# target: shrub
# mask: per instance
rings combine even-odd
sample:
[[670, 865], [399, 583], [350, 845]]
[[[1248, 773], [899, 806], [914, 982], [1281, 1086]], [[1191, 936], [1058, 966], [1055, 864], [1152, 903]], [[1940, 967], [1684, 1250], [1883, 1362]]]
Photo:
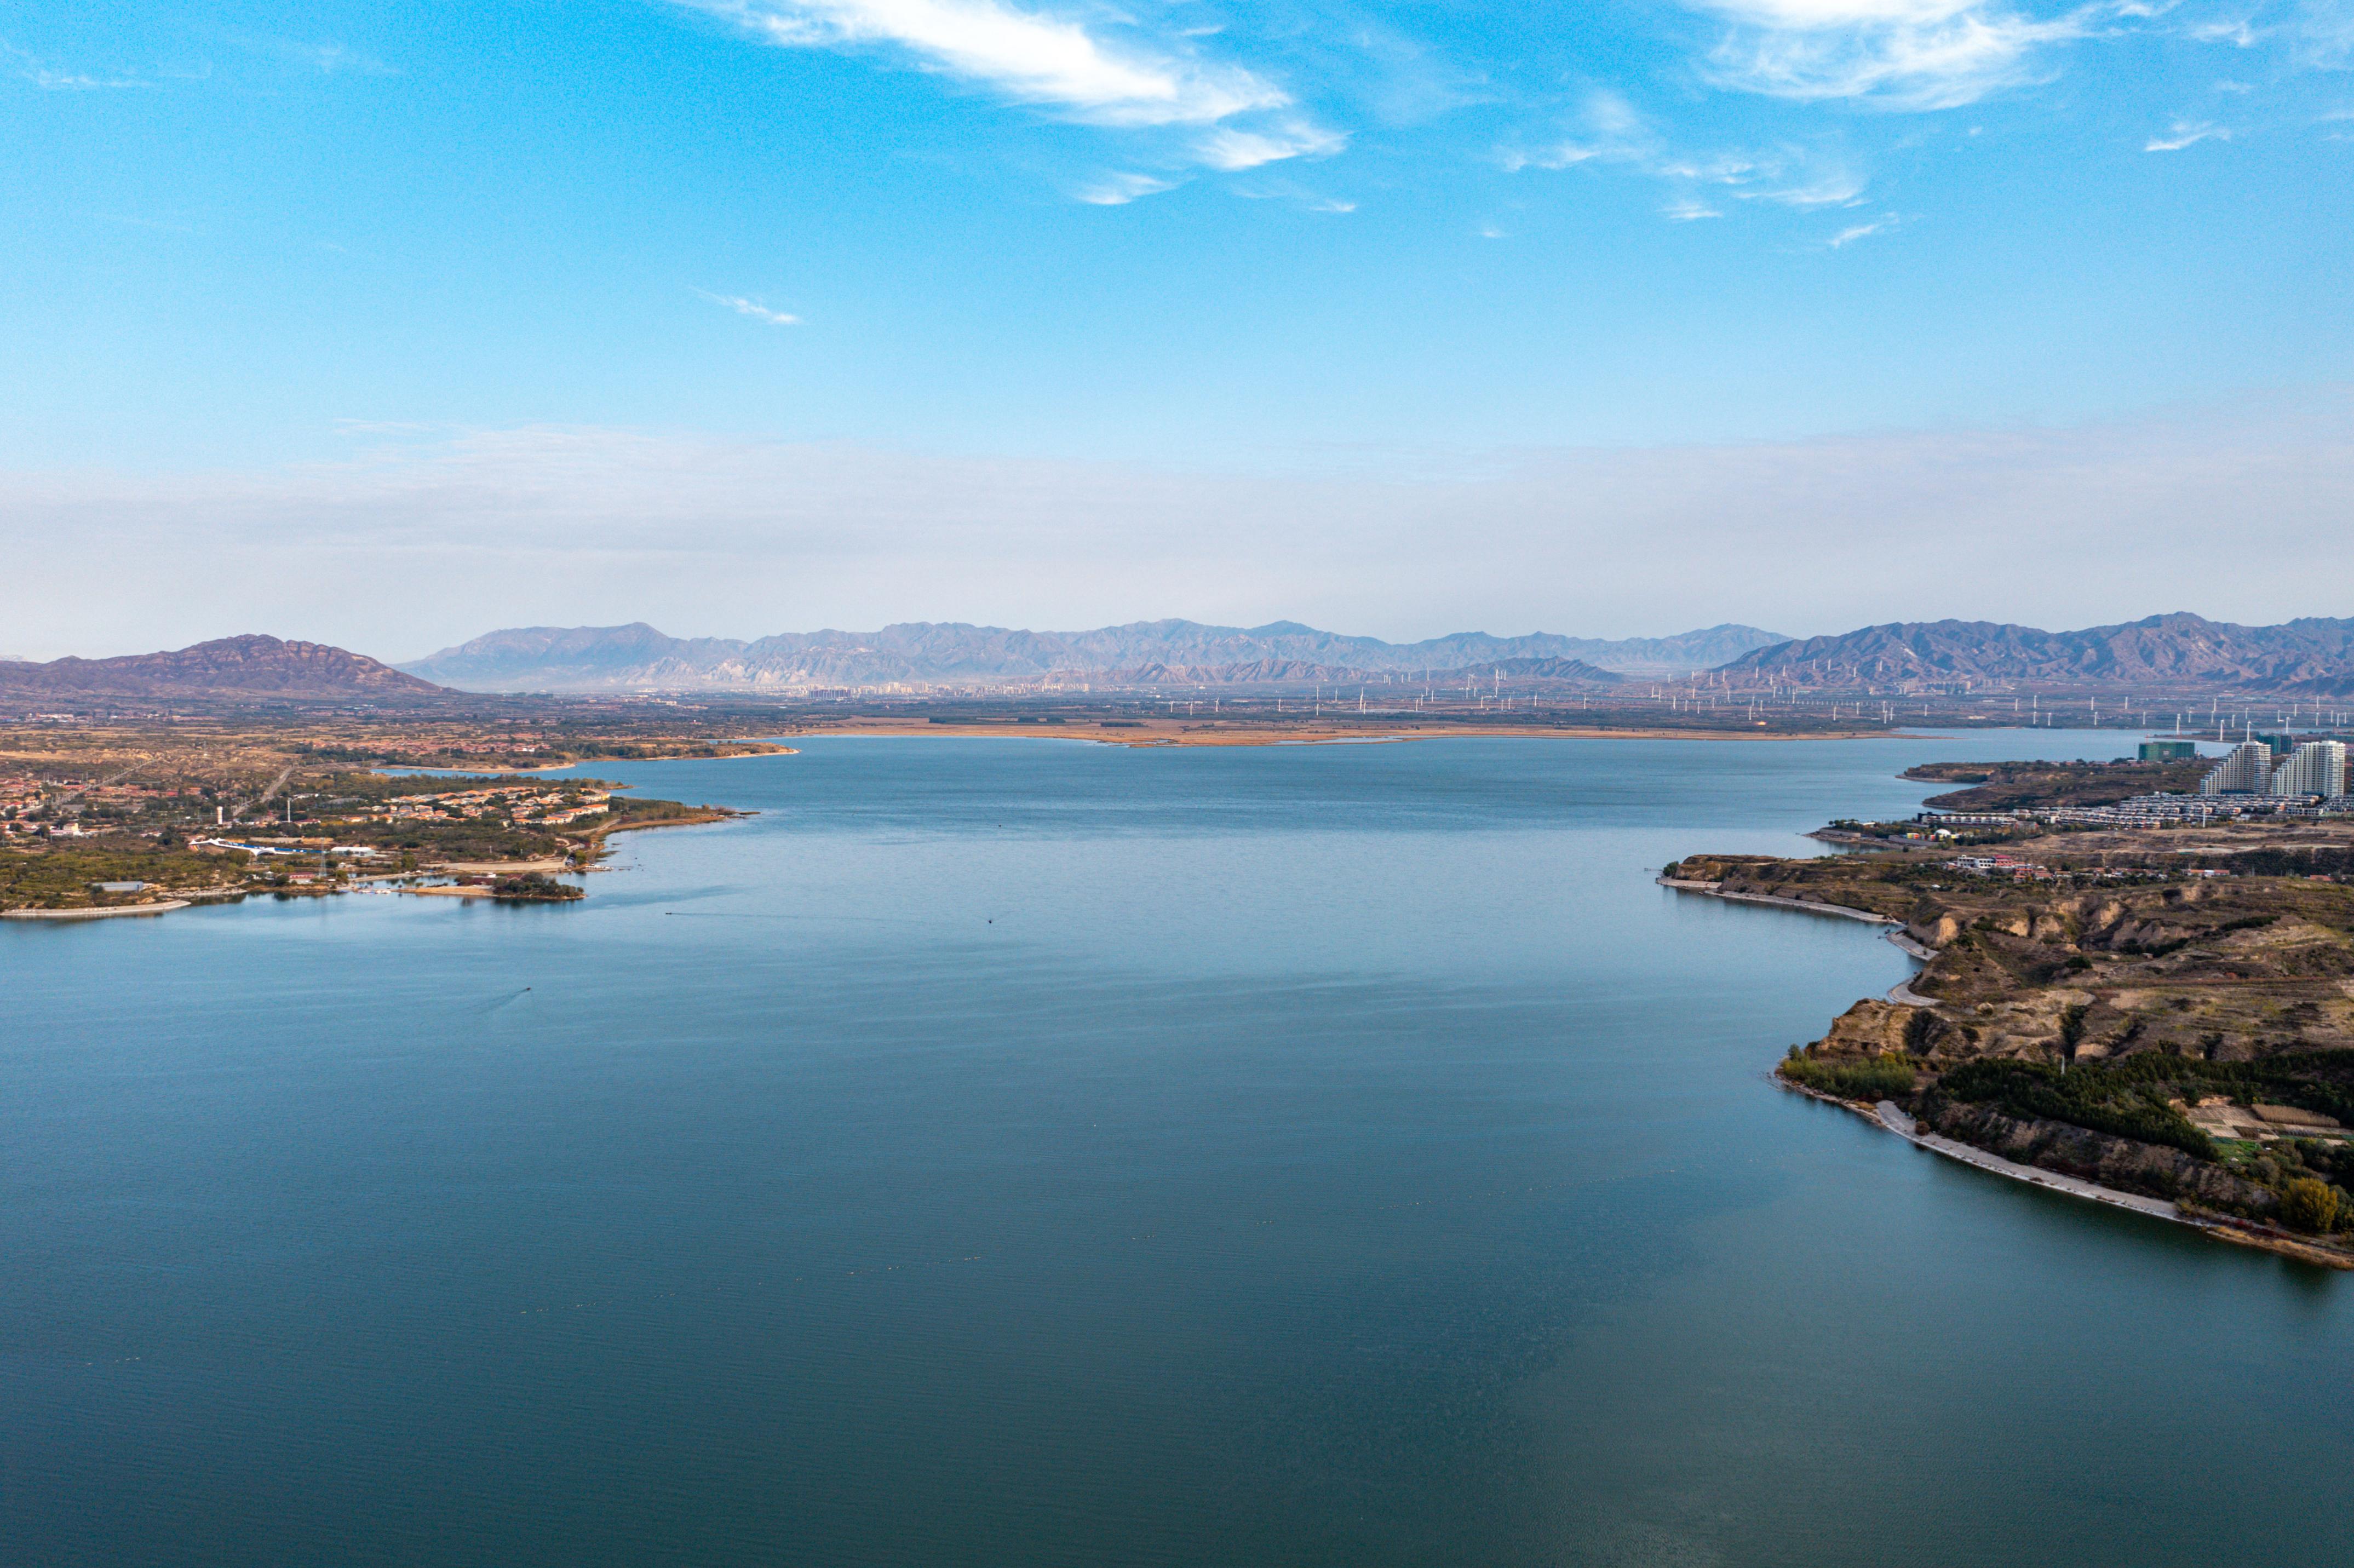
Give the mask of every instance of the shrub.
[[2315, 1234], [2325, 1234], [2337, 1228], [2343, 1213], [2341, 1191], [2315, 1178], [2307, 1177], [2289, 1181], [2281, 1190], [2280, 1213], [2291, 1227]]
[[1788, 1057], [1781, 1066], [1782, 1075], [1793, 1081], [1840, 1098], [1874, 1100], [1907, 1096], [1913, 1092], [1916, 1082], [1913, 1065], [1903, 1058], [1893, 1054], [1853, 1061], [1827, 1061], [1799, 1056]]

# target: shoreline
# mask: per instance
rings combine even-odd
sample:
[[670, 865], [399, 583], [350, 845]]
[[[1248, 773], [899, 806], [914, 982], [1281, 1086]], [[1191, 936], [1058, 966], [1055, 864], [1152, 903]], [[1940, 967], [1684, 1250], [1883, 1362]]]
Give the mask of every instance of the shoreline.
[[143, 905], [67, 909], [23, 909], [0, 912], [0, 919], [80, 921], [118, 917], [157, 916], [175, 910], [192, 907], [196, 900], [175, 899]]
[[[1907, 934], [1903, 921], [1850, 906], [1778, 898], [1768, 895], [1723, 892], [1720, 884], [1656, 876], [1655, 884], [1680, 892], [1692, 892], [1727, 901], [1781, 907], [1829, 915], [1885, 926], [1882, 938], [1924, 965], [1936, 958], [1937, 950], [1920, 944]], [[1935, 1010], [1937, 1002], [1911, 990], [1911, 981], [1917, 974], [1897, 983], [1884, 994], [1887, 1001]]]
[[[1902, 928], [1904, 921], [1851, 906], [1751, 894], [1722, 892], [1722, 884], [1657, 876], [1654, 883], [1679, 892], [1691, 892], [1724, 900], [1811, 912]], [[1923, 956], [1906, 946], [1905, 951], [1917, 958]]]
[[[568, 856], [525, 862], [503, 863], [476, 862], [446, 863], [412, 871], [355, 875], [351, 886], [307, 885], [299, 889], [240, 887], [230, 893], [206, 897], [180, 897], [143, 905], [68, 909], [26, 909], [0, 911], [0, 920], [44, 920], [75, 922], [114, 917], [158, 916], [196, 906], [239, 902], [265, 893], [286, 896], [329, 897], [358, 890], [359, 885], [396, 882], [414, 877], [470, 874], [567, 874]], [[592, 833], [589, 846], [599, 861], [605, 857], [604, 841], [617, 833], [668, 827], [708, 825], [758, 813], [726, 808], [706, 808], [679, 817], [618, 823]], [[448, 896], [492, 896], [488, 887], [425, 886], [387, 888], [391, 893]], [[568, 873], [581, 874], [606, 868], [593, 863]]]
[[2354, 1256], [2336, 1253], [2282, 1233], [2240, 1222], [2188, 1212], [2174, 1202], [2121, 1191], [2039, 1167], [2024, 1165], [1938, 1134], [1920, 1131], [1918, 1122], [1889, 1100], [1872, 1104], [1846, 1100], [1789, 1080], [1776, 1071], [1771, 1075], [1777, 1087], [1849, 1112], [1916, 1147], [1990, 1175], [2190, 1228], [2217, 1241], [2268, 1252], [2312, 1266], [2354, 1272]]
[[[2216, 1240], [2264, 1251], [2320, 1267], [2354, 1272], [2354, 1256], [2331, 1251], [2274, 1229], [2224, 1217], [2189, 1213], [2173, 1202], [2119, 1191], [2039, 1167], [2025, 1165], [1938, 1134], [1921, 1131], [1919, 1122], [1889, 1100], [1872, 1104], [1846, 1100], [1785, 1077], [1777, 1068], [1769, 1074], [1777, 1087], [1852, 1113], [1919, 1148], [1987, 1173], [2187, 1227]], [[1766, 895], [1723, 893], [1717, 884], [1660, 876], [1654, 882], [1675, 891], [1697, 893], [1728, 901], [1816, 912], [1894, 927], [1882, 936], [1917, 959], [1936, 954], [1904, 936], [1903, 921], [1850, 906], [1817, 904]], [[1934, 1009], [1935, 1001], [1911, 993], [1909, 979], [1887, 992], [1889, 1001]]]
[[1051, 738], [1150, 749], [1172, 747], [1225, 747], [1300, 746], [1480, 738], [1579, 739], [1648, 739], [1749, 742], [1927, 738], [1903, 731], [1829, 731], [1802, 734], [1701, 730], [1669, 727], [1633, 729], [1519, 725], [1477, 727], [1346, 727], [1306, 732], [1271, 727], [1219, 734], [1169, 729], [1106, 733], [1099, 726], [1085, 723], [1064, 726], [958, 725], [885, 721], [792, 732], [795, 740], [869, 737]]

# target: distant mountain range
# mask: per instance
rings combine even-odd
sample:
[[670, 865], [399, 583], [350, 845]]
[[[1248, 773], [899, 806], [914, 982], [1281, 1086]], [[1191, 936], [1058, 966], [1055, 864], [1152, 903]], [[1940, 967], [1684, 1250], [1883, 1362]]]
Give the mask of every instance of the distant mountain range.
[[207, 698], [343, 699], [404, 703], [445, 694], [441, 688], [376, 660], [328, 645], [249, 635], [213, 641], [174, 652], [90, 660], [69, 657], [46, 662], [0, 661], [0, 696], [59, 699], [94, 696], [164, 701]]
[[0, 661], [0, 696], [20, 703], [98, 697], [143, 701], [291, 700], [404, 705], [448, 698], [455, 691], [573, 693], [666, 691], [788, 694], [811, 688], [1031, 686], [1042, 682], [1114, 687], [1503, 682], [1592, 689], [1708, 672], [1711, 685], [1892, 692], [2100, 688], [2239, 691], [2284, 696], [2354, 697], [2354, 619], [2311, 618], [2254, 628], [2179, 613], [2070, 632], [1958, 620], [1878, 625], [1839, 635], [1790, 641], [1747, 626], [1724, 625], [1667, 638], [1609, 641], [1542, 634], [1508, 638], [1471, 632], [1404, 645], [1336, 634], [1289, 622], [1241, 630], [1172, 620], [1066, 634], [935, 623], [901, 624], [866, 634], [828, 631], [745, 641], [671, 638], [650, 627], [505, 630], [398, 668], [336, 647], [257, 635], [220, 639], [175, 652], [93, 660]]
[[2212, 621], [2193, 614], [2175, 613], [2074, 631], [2055, 632], [2001, 623], [1949, 620], [1872, 626], [1841, 635], [1793, 641], [1745, 653], [1724, 666], [1723, 676], [1734, 685], [1776, 683], [1819, 688], [1905, 690], [1999, 683], [2048, 686], [2226, 687], [2320, 695], [2354, 692], [2354, 619], [2307, 618], [2263, 628]]
[[1405, 645], [1333, 633], [1288, 621], [1245, 629], [1164, 620], [1077, 632], [1042, 632], [952, 623], [903, 623], [864, 634], [832, 630], [785, 634], [751, 641], [672, 638], [643, 623], [607, 628], [531, 628], [495, 631], [399, 667], [446, 686], [475, 691], [770, 690], [818, 687], [1026, 683], [1060, 675], [1128, 685], [1350, 682], [1503, 667], [1508, 677], [1604, 684], [1630, 674], [1663, 678], [1708, 668], [1787, 639], [1752, 627], [1725, 625], [1664, 638], [1607, 641], [1541, 634], [1506, 638], [1468, 632]]

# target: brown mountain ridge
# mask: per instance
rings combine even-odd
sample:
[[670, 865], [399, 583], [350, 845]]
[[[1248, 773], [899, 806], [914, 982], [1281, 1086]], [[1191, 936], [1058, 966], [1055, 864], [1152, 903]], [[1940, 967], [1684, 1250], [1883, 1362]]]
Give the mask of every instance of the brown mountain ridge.
[[1733, 685], [1779, 683], [1822, 689], [1902, 691], [2009, 683], [2050, 687], [2226, 688], [2319, 695], [2354, 692], [2354, 619], [2306, 618], [2271, 626], [2245, 626], [2179, 612], [2072, 631], [2052, 631], [2014, 624], [1954, 620], [1881, 624], [1838, 635], [1801, 639], [1750, 652], [1722, 667]]
[[369, 657], [328, 645], [256, 634], [205, 641], [181, 650], [93, 660], [68, 657], [46, 662], [0, 662], [0, 694], [21, 696], [97, 697], [155, 700], [228, 698], [341, 698], [406, 701], [446, 695], [446, 689]]

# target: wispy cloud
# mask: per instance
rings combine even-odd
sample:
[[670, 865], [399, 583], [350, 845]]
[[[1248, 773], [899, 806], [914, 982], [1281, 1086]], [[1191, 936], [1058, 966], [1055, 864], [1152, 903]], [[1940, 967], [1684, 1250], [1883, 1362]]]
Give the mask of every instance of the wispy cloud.
[[2187, 36], [2195, 41], [2211, 43], [2225, 43], [2240, 48], [2253, 48], [2261, 36], [2245, 16], [2192, 24], [2186, 30]]
[[1123, 206], [1143, 197], [1173, 188], [1178, 182], [1139, 172], [1116, 172], [1080, 186], [1072, 192], [1074, 198], [1083, 203], [1097, 206]]
[[1723, 217], [1723, 212], [1699, 200], [1691, 198], [1682, 198], [1670, 202], [1662, 208], [1662, 215], [1674, 221], [1683, 222]]
[[[1318, 124], [1300, 110], [1288, 91], [1253, 70], [1213, 58], [1204, 49], [1219, 29], [1151, 32], [1127, 16], [1100, 9], [1067, 14], [997, 0], [671, 0], [732, 22], [758, 38], [781, 47], [881, 51], [905, 58], [919, 69], [1077, 123], [1132, 131], [1199, 132], [1131, 154], [1162, 168], [1241, 172], [1285, 160], [1330, 156], [1347, 147], [1347, 133]], [[1151, 175], [1124, 175], [1082, 186], [1076, 198], [1099, 205], [1120, 205], [1178, 182]]]
[[1301, 122], [1266, 133], [1226, 126], [1215, 128], [1196, 143], [1195, 153], [1201, 162], [1220, 171], [1241, 171], [1292, 158], [1330, 156], [1346, 148], [1347, 136]]
[[1895, 220], [1893, 217], [1883, 216], [1870, 222], [1848, 227], [1831, 237], [1826, 243], [1829, 249], [1840, 249], [1870, 236], [1882, 232], [1894, 226]]
[[395, 69], [380, 60], [339, 43], [329, 42], [322, 44], [293, 46], [297, 54], [323, 75], [345, 72], [375, 76], [387, 76], [399, 74]]
[[335, 40], [317, 41], [256, 33], [231, 34], [227, 41], [253, 55], [291, 64], [323, 75], [397, 76], [402, 73], [378, 58]]
[[130, 76], [101, 75], [58, 67], [5, 41], [0, 41], [0, 57], [9, 62], [17, 76], [41, 90], [75, 91], [147, 88], [153, 84], [145, 79]]
[[2306, 0], [2298, 8], [2292, 30], [2296, 39], [2294, 55], [2298, 63], [2313, 68], [2336, 69], [2354, 63], [2354, 5], [2346, 0]]
[[1247, 199], [1289, 202], [1309, 212], [1337, 215], [1355, 212], [1359, 205], [1356, 201], [1310, 188], [1294, 180], [1278, 175], [1235, 181], [1230, 187], [1232, 194]]
[[1619, 94], [1605, 90], [1589, 95], [1576, 133], [1556, 142], [1501, 151], [1498, 160], [1507, 171], [1564, 169], [1587, 164], [1625, 169], [1684, 187], [1667, 209], [1670, 217], [1723, 216], [1710, 203], [1723, 197], [1808, 209], [1860, 204], [1867, 183], [1843, 158], [1788, 146], [1756, 151], [1680, 152]]
[[1204, 61], [1180, 48], [1141, 41], [1115, 43], [1073, 20], [990, 0], [678, 0], [730, 18], [775, 44], [795, 47], [843, 48], [867, 45], [895, 47], [914, 55], [927, 69], [982, 85], [1017, 101], [1050, 107], [1090, 122], [1116, 125], [1210, 124], [1246, 111], [1287, 107], [1289, 95], [1246, 69]]
[[695, 292], [705, 300], [745, 316], [772, 326], [790, 326], [801, 324], [801, 318], [787, 313], [773, 310], [748, 297], [725, 295], [697, 289]]
[[2145, 152], [2156, 153], [2179, 151], [2208, 140], [2229, 141], [2233, 133], [2230, 129], [2201, 122], [2175, 121], [2167, 134], [2153, 136], [2146, 144]]
[[2084, 35], [2087, 13], [2040, 20], [2009, 8], [1996, 0], [1686, 0], [1694, 7], [1723, 17], [1731, 25], [1709, 56], [1708, 75], [1721, 86], [1797, 101], [1850, 100], [1903, 111], [1930, 111], [1968, 104], [1992, 92], [2035, 79], [2042, 73], [2034, 58], [2041, 47]]
[[1851, 206], [1860, 200], [1866, 182], [1848, 170], [1841, 169], [1815, 175], [1797, 184], [1744, 189], [1734, 193], [1744, 199], [1761, 200], [1804, 209]]

